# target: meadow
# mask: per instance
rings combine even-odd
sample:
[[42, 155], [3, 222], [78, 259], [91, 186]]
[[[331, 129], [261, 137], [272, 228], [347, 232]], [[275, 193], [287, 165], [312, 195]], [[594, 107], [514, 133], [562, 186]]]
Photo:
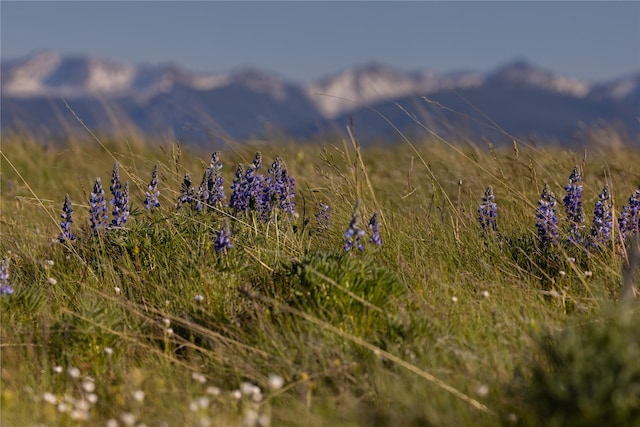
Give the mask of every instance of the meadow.
[[[578, 151], [517, 141], [510, 147], [426, 139], [363, 149], [354, 137], [303, 145], [278, 141], [258, 146], [228, 143], [218, 149], [182, 147], [174, 141], [145, 141], [144, 137], [76, 138], [61, 144], [44, 144], [19, 135], [6, 135], [1, 146], [1, 348], [1, 426], [361, 426], [640, 425], [640, 333], [634, 290], [639, 285], [637, 237], [640, 151], [624, 144], [591, 144]], [[100, 176], [105, 200], [94, 186]]]

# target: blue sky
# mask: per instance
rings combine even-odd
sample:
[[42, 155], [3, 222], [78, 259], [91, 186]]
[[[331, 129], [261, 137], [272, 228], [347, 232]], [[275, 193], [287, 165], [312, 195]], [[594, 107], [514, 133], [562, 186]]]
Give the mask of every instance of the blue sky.
[[50, 49], [66, 54], [89, 54], [141, 64], [177, 63], [194, 70], [205, 72], [224, 72], [247, 66], [253, 66], [274, 72], [295, 81], [307, 81], [336, 72], [353, 65], [376, 60], [404, 70], [425, 69], [440, 72], [463, 70], [486, 71], [515, 58], [525, 58], [537, 65], [559, 72], [593, 80], [613, 79], [640, 70], [640, 2], [292, 2], [161, 2], [157, 1], [83, 2], [33, 2], [0, 1], [2, 60], [20, 57], [37, 50]]

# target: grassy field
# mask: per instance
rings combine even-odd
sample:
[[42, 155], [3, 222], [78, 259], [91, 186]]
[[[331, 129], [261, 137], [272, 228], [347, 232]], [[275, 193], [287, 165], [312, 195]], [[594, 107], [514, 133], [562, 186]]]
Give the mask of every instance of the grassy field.
[[[640, 152], [620, 145], [575, 152], [555, 147], [538, 148], [521, 143], [501, 149], [428, 140], [363, 150], [349, 138], [318, 145], [272, 144], [254, 147], [229, 143], [220, 149], [226, 202], [198, 208], [188, 200], [176, 210], [185, 174], [189, 172], [196, 192], [213, 151], [191, 151], [170, 143], [159, 146], [137, 139], [75, 141], [61, 146], [46, 146], [21, 137], [7, 136], [2, 140], [0, 259], [4, 259], [6, 292], [1, 297], [1, 426], [71, 425], [220, 426], [356, 426], [640, 425], [640, 335], [635, 310], [622, 304], [623, 286], [638, 285], [638, 276], [626, 266], [635, 259], [632, 232], [622, 242], [616, 219], [640, 183]], [[231, 185], [239, 163], [247, 170], [258, 150], [263, 156], [262, 176], [278, 156], [295, 182], [295, 215], [276, 206], [268, 213], [230, 208]], [[113, 166], [117, 161], [122, 183], [129, 182], [130, 216], [122, 226], [91, 229], [89, 200], [97, 177], [101, 177], [108, 205]], [[574, 166], [580, 167], [585, 222], [581, 241], [572, 241], [563, 202]], [[536, 226], [536, 210], [546, 182], [556, 196], [559, 242], [544, 243]], [[610, 240], [595, 245], [590, 237], [595, 205], [605, 183], [610, 188], [614, 222]], [[486, 187], [493, 187], [497, 209], [497, 230], [479, 227], [478, 212]], [[364, 233], [362, 250], [345, 251], [345, 232], [355, 217]], [[143, 203], [154, 165], [158, 165], [159, 206], [148, 210]], [[69, 195], [73, 212], [70, 231], [76, 239], [58, 239], [65, 195]], [[370, 242], [369, 220], [377, 211], [382, 245]], [[328, 226], [316, 217], [321, 203], [331, 207]], [[219, 248], [219, 232], [228, 226], [231, 247]]]

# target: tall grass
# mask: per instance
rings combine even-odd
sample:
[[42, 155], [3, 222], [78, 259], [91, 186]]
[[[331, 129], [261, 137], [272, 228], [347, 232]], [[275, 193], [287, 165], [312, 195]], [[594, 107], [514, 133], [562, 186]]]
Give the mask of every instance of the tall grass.
[[[612, 190], [615, 219], [640, 181], [640, 152], [629, 148], [577, 153], [556, 147], [538, 148], [517, 144], [507, 149], [447, 143], [434, 139], [399, 146], [361, 149], [353, 138], [317, 146], [288, 144], [253, 147], [229, 144], [220, 151], [227, 198], [237, 164], [249, 165], [256, 150], [261, 150], [266, 166], [279, 155], [296, 181], [296, 217], [279, 216], [267, 222], [253, 214], [222, 207], [200, 211], [176, 205], [184, 175], [189, 172], [196, 188], [212, 152], [135, 141], [107, 140], [44, 146], [27, 138], [11, 137], [2, 141], [1, 226], [0, 258], [8, 259], [13, 294], [1, 296], [1, 425], [363, 425], [495, 425], [517, 423], [539, 424], [525, 389], [542, 384], [552, 368], [543, 361], [532, 372], [527, 364], [545, 352], [540, 337], [608, 320], [611, 306], [618, 298], [630, 252], [615, 232], [612, 241], [598, 249], [567, 243], [569, 225], [560, 206], [569, 175], [577, 164], [583, 170], [583, 202], [588, 225], [604, 183]], [[96, 176], [106, 183], [117, 160], [122, 180], [130, 182], [131, 216], [125, 226], [95, 234], [89, 227], [89, 198]], [[560, 244], [542, 245], [536, 231], [536, 207], [545, 182], [558, 197]], [[365, 241], [365, 251], [345, 251], [344, 233], [356, 213], [363, 229], [375, 211], [380, 215], [382, 247]], [[486, 188], [492, 185], [498, 209], [497, 233], [482, 231], [478, 223], [478, 209]], [[66, 193], [72, 201], [74, 241], [58, 242], [60, 215]], [[155, 164], [159, 171], [160, 208], [147, 210], [142, 203]], [[331, 206], [330, 228], [319, 232], [315, 216], [320, 202]], [[232, 232], [232, 248], [216, 252], [214, 239], [226, 223]], [[546, 414], [562, 422], [549, 403]]]

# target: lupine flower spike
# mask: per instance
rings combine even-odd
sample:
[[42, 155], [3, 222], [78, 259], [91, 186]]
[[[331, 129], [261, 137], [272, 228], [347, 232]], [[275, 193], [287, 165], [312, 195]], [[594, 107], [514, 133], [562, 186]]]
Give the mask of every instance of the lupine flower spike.
[[582, 181], [582, 178], [579, 166], [576, 166], [570, 175], [569, 180], [569, 184], [565, 187], [566, 195], [563, 200], [568, 221], [569, 221], [569, 242], [574, 243], [581, 243], [583, 239], [585, 217], [584, 214], [581, 200], [582, 194], [582, 185], [578, 184]]
[[119, 198], [116, 199], [116, 203], [114, 205], [112, 225], [116, 227], [121, 227], [125, 225], [128, 219], [130, 214], [129, 195], [129, 184], [127, 181], [122, 189], [119, 193]]
[[371, 233], [370, 242], [376, 245], [382, 245], [382, 240], [380, 234], [380, 225], [379, 216], [378, 212], [374, 212], [374, 213], [369, 222], [368, 227]]
[[558, 242], [558, 220], [556, 210], [556, 200], [554, 194], [546, 183], [538, 203], [536, 214], [537, 221], [536, 225], [543, 244], [554, 244]]
[[262, 157], [260, 152], [257, 152], [252, 163], [248, 168], [246, 172], [243, 190], [243, 195], [247, 209], [262, 212], [263, 208], [262, 203], [264, 198], [263, 193], [264, 176], [257, 172], [262, 168]]
[[61, 217], [62, 221], [60, 224], [61, 231], [57, 239], [62, 243], [68, 241], [72, 241], [76, 239], [75, 235], [70, 230], [72, 222], [72, 217], [73, 211], [70, 197], [67, 193], [65, 196]]
[[363, 245], [362, 240], [365, 235], [365, 231], [359, 228], [358, 209], [358, 205], [356, 205], [353, 212], [351, 221], [344, 235], [345, 237], [345, 250], [350, 251], [355, 245], [359, 251], [365, 250]]
[[96, 178], [94, 185], [93, 191], [90, 196], [90, 216], [91, 228], [96, 235], [102, 228], [104, 228], [107, 222], [107, 207], [103, 189], [100, 178]]
[[497, 232], [497, 206], [494, 200], [495, 199], [492, 186], [489, 186], [485, 191], [483, 198], [483, 202], [478, 209], [478, 218], [481, 229], [485, 232]]
[[286, 168], [282, 160], [278, 156], [268, 171], [268, 175], [266, 183], [266, 190], [261, 205], [263, 213], [263, 217], [268, 220], [272, 210], [275, 206], [283, 212], [291, 219], [295, 212], [295, 201], [294, 203], [295, 194], [294, 190], [295, 182], [293, 178], [288, 176]]
[[227, 222], [226, 220], [224, 226], [218, 231], [217, 236], [214, 242], [214, 247], [217, 252], [224, 251], [232, 248], [231, 238], [232, 236], [228, 220]]
[[628, 200], [628, 204], [623, 207], [619, 221], [619, 227], [623, 240], [632, 235], [640, 232], [640, 185]]
[[207, 169], [204, 173], [195, 199], [195, 211], [201, 211], [205, 207], [209, 198], [209, 193], [208, 184], [210, 180], [211, 170]]
[[145, 193], [146, 199], [145, 197], [144, 204], [147, 209], [151, 209], [155, 207], [160, 207], [160, 203], [158, 199], [160, 193], [157, 187], [158, 185], [158, 165], [155, 165], [152, 172], [151, 180], [149, 183], [147, 191]]
[[324, 203], [318, 203], [318, 210], [315, 215], [317, 225], [316, 230], [317, 233], [322, 233], [328, 230], [330, 225], [330, 219], [331, 207]]
[[129, 215], [129, 198], [128, 183], [123, 187], [121, 183], [119, 171], [119, 166], [118, 162], [115, 162], [113, 167], [110, 190], [111, 190], [112, 196], [110, 203], [113, 207], [112, 215], [113, 217], [111, 225], [115, 227], [120, 227], [124, 226], [128, 219]]
[[222, 164], [220, 160], [220, 154], [217, 152], [213, 152], [210, 162], [208, 178], [208, 193], [209, 191], [207, 202], [209, 206], [219, 206], [224, 205], [225, 196], [224, 187], [224, 181], [221, 175]]
[[610, 240], [613, 227], [612, 207], [610, 199], [609, 187], [605, 185], [595, 205], [593, 223], [591, 231], [591, 234], [595, 243], [599, 245], [606, 245]]
[[9, 283], [9, 262], [7, 259], [3, 259], [0, 263], [0, 295], [8, 295], [13, 294], [14, 290], [12, 286]]
[[243, 166], [239, 164], [236, 171], [234, 180], [233, 181], [231, 187], [230, 206], [237, 211], [243, 211], [247, 209], [246, 203], [244, 198], [243, 189], [245, 185], [245, 172]]
[[176, 209], [179, 209], [183, 204], [187, 204], [192, 205], [194, 201], [194, 196], [195, 190], [192, 186], [191, 176], [187, 173], [184, 177], [177, 203]]

